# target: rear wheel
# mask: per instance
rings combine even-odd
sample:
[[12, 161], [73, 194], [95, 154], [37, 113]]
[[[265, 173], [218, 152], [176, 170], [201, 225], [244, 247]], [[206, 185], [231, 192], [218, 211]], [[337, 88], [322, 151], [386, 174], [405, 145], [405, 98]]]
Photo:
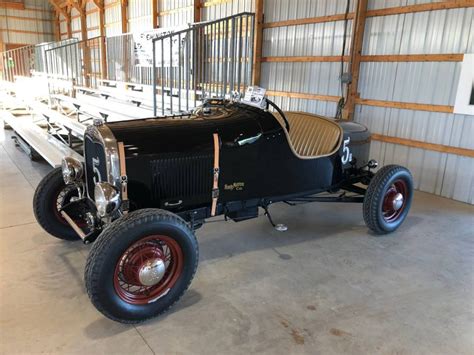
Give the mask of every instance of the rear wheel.
[[374, 232], [378, 234], [386, 234], [394, 231], [402, 224], [406, 217], [411, 206], [413, 195], [413, 181], [409, 170], [401, 166], [395, 165], [389, 165], [380, 169], [375, 175], [370, 182], [364, 199], [363, 208], [364, 219], [367, 226]]
[[[65, 240], [81, 240], [76, 233], [61, 215], [60, 209], [66, 205], [74, 199], [78, 197], [78, 192], [76, 187], [71, 185], [66, 185], [63, 180], [61, 168], [55, 168], [43, 178], [37, 187], [35, 193], [33, 200], [33, 209], [37, 221], [45, 231], [57, 238]], [[86, 221], [80, 220], [74, 220], [80, 226], [84, 226]]]
[[138, 323], [163, 313], [179, 300], [189, 286], [197, 269], [198, 257], [198, 246], [194, 233], [181, 218], [169, 212], [156, 209], [145, 209], [132, 212], [109, 225], [99, 236], [93, 245], [87, 260], [85, 272], [85, 280], [87, 292], [94, 306], [108, 318], [124, 323]]

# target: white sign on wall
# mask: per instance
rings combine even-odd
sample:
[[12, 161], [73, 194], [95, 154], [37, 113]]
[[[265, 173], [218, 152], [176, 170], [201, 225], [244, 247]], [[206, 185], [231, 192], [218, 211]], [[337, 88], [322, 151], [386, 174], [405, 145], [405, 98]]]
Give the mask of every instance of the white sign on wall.
[[454, 109], [454, 113], [461, 114], [474, 115], [474, 54], [465, 54], [462, 64], [459, 82], [456, 97]]
[[[137, 66], [148, 67], [153, 67], [153, 44], [152, 40], [186, 28], [188, 27], [183, 27], [179, 28], [167, 29], [161, 28], [139, 33], [133, 33], [134, 45], [135, 63]], [[176, 36], [169, 37], [161, 41], [156, 41], [156, 65], [161, 66], [163, 58], [163, 67], [178, 67], [180, 54], [183, 55], [184, 44], [186, 43], [186, 35], [181, 35], [181, 43], [178, 43], [180, 37]], [[172, 47], [169, 45], [172, 40]]]

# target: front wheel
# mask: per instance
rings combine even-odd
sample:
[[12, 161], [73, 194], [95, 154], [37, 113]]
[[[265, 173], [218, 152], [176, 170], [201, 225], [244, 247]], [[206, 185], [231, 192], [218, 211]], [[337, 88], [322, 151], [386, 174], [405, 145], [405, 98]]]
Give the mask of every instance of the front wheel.
[[[33, 200], [33, 210], [36, 219], [43, 229], [53, 236], [60, 239], [74, 241], [81, 239], [62, 216], [60, 212], [61, 208], [65, 206], [76, 198], [78, 198], [78, 191], [76, 187], [71, 185], [66, 185], [63, 179], [61, 168], [55, 168], [41, 180], [36, 189]], [[75, 222], [81, 227], [86, 225], [85, 221], [79, 218], [74, 218]]]
[[386, 234], [394, 231], [402, 224], [406, 217], [411, 206], [413, 195], [413, 181], [409, 170], [401, 166], [395, 165], [387, 165], [380, 169], [375, 175], [370, 182], [363, 203], [363, 214], [366, 225], [377, 234]]
[[156, 209], [144, 209], [132, 212], [109, 225], [99, 236], [93, 245], [87, 260], [85, 271], [85, 283], [88, 294], [95, 307], [108, 318], [124, 323], [138, 323], [154, 317], [164, 312], [177, 302], [189, 286], [197, 269], [198, 259], [198, 246], [194, 233], [181, 218], [169, 212]]

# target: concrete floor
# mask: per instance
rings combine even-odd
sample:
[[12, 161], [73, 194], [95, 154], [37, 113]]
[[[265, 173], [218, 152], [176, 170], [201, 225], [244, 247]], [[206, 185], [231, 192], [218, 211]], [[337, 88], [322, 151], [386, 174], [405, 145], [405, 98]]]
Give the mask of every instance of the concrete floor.
[[49, 168], [45, 163], [32, 163], [9, 139], [11, 132], [0, 131], [0, 353], [53, 353], [194, 354], [243, 354], [261, 352], [271, 354], [340, 354], [472, 354], [474, 350], [473, 284], [474, 238], [474, 207], [423, 193], [417, 193], [409, 218], [398, 232], [386, 237], [376, 237], [368, 233], [362, 219], [361, 206], [348, 204], [314, 204], [296, 207], [276, 206], [272, 207], [275, 220], [289, 224], [289, 232], [275, 232], [264, 217], [241, 223], [210, 223], [198, 231], [201, 255], [198, 273], [190, 288], [177, 306], [165, 316], [138, 326], [121, 325], [104, 318], [90, 303], [83, 286], [83, 270], [89, 247], [79, 243], [63, 242], [50, 237], [36, 223], [30, 206], [35, 186]]

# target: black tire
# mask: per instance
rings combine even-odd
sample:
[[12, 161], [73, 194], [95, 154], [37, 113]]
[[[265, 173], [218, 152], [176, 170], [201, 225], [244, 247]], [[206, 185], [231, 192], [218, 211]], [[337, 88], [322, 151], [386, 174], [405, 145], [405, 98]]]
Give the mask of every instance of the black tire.
[[[123, 323], [139, 323], [159, 315], [166, 311], [177, 302], [188, 288], [196, 272], [199, 257], [198, 244], [194, 233], [183, 219], [167, 211], [156, 209], [142, 209], [130, 213], [107, 226], [94, 243], [88, 257], [85, 269], [85, 283], [88, 295], [96, 308], [108, 318]], [[160, 237], [165, 236], [178, 245], [182, 252], [181, 271], [175, 276], [168, 276], [175, 278], [174, 284], [166, 285], [167, 289], [145, 303], [139, 304], [124, 299], [123, 291], [115, 280], [122, 280], [126, 272], [125, 267], [124, 255], [128, 255], [135, 245], [149, 238]], [[149, 295], [154, 287], [161, 287], [162, 278], [156, 285], [150, 286]], [[167, 271], [175, 261], [173, 257], [167, 267]], [[140, 267], [134, 266], [137, 274]], [[171, 270], [169, 275], [173, 275]]]
[[[397, 165], [388, 165], [381, 168], [375, 175], [370, 182], [363, 203], [363, 216], [367, 227], [377, 234], [386, 234], [395, 231], [404, 221], [410, 209], [413, 197], [413, 181], [412, 176], [408, 169]], [[393, 206], [394, 204], [391, 198], [400, 193], [403, 197], [402, 206], [397, 209]]]
[[[75, 241], [80, 239], [76, 233], [61, 216], [58, 211], [58, 197], [60, 193], [64, 193], [68, 188], [63, 180], [61, 168], [55, 168], [41, 180], [36, 189], [33, 200], [33, 208], [35, 217], [37, 221], [46, 232], [57, 238], [64, 240]], [[67, 193], [68, 196], [60, 203], [61, 207], [68, 203], [70, 198], [74, 195], [77, 196], [77, 192], [73, 191], [72, 186], [69, 191], [74, 194]]]

